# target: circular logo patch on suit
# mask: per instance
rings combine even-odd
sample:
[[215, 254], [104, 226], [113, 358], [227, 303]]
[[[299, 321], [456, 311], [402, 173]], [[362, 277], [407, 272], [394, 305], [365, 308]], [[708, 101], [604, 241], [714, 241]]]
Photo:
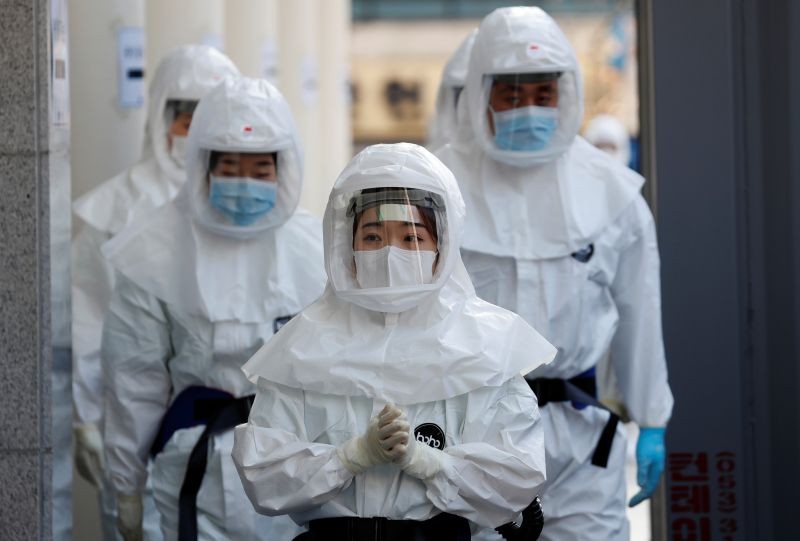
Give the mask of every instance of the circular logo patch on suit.
[[414, 430], [414, 434], [415, 438], [418, 442], [423, 443], [435, 449], [442, 450], [445, 446], [445, 436], [443, 430], [437, 425], [433, 423], [425, 423], [417, 426]]

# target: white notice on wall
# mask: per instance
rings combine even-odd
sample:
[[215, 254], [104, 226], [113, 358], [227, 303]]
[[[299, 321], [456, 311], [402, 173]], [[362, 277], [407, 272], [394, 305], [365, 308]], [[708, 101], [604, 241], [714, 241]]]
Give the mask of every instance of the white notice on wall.
[[123, 108], [138, 108], [143, 106], [145, 95], [144, 72], [144, 32], [142, 27], [123, 27], [118, 30], [119, 97], [119, 105]]
[[51, 119], [54, 125], [61, 126], [69, 126], [70, 116], [68, 53], [68, 34], [67, 9], [64, 0], [51, 0], [51, 49], [52, 53], [51, 76]]

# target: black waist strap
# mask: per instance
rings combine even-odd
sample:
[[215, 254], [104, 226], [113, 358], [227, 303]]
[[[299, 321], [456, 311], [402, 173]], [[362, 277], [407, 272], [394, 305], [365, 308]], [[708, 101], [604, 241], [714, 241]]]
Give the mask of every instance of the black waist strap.
[[219, 399], [202, 403], [202, 408], [206, 410], [207, 420], [205, 429], [192, 450], [189, 459], [183, 483], [181, 487], [179, 501], [179, 524], [178, 541], [194, 541], [198, 540], [197, 517], [197, 497], [207, 465], [209, 439], [214, 435], [225, 431], [247, 421], [254, 397], [251, 395], [239, 398]]
[[593, 393], [586, 392], [594, 389], [594, 379], [579, 377], [568, 380], [545, 378], [539, 378], [528, 381], [530, 387], [537, 396], [540, 408], [551, 402], [561, 402], [570, 401], [600, 408], [609, 412], [610, 416], [603, 430], [591, 459], [593, 465], [605, 468], [607, 465], [617, 425], [619, 421], [619, 416], [609, 410], [596, 399]]
[[367, 518], [343, 517], [313, 520], [309, 522], [309, 534], [306, 538], [311, 540], [338, 541], [469, 541], [471, 537], [469, 524], [466, 519], [446, 513], [442, 513], [426, 521], [400, 520], [391, 520], [381, 517]]
[[207, 425], [210, 421], [224, 405], [235, 399], [233, 395], [224, 390], [200, 386], [191, 386], [184, 389], [176, 396], [162, 419], [159, 429], [150, 451], [150, 455], [154, 458], [160, 453], [176, 431], [200, 425]]

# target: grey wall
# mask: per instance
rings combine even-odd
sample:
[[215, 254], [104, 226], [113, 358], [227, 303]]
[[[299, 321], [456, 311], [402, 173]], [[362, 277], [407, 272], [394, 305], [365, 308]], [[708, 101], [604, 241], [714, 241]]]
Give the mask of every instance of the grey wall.
[[772, 0], [768, 2], [755, 2], [749, 22], [754, 34], [748, 45], [759, 51], [758, 65], [760, 69], [750, 76], [759, 80], [758, 87], [750, 96], [754, 106], [751, 146], [760, 159], [754, 160], [752, 181], [748, 186], [753, 194], [748, 206], [753, 225], [749, 229], [751, 274], [752, 348], [753, 377], [761, 389], [769, 389], [755, 400], [754, 421], [757, 427], [769, 423], [769, 430], [754, 431], [754, 447], [757, 452], [757, 473], [760, 520], [771, 526], [774, 539], [800, 539], [800, 523], [797, 519], [797, 488], [800, 483], [800, 318], [800, 103], [800, 4], [794, 0]]
[[[677, 402], [667, 441], [672, 469], [668, 465], [666, 499], [668, 540], [800, 539], [800, 524], [795, 517], [796, 488], [800, 482], [800, 403], [798, 389], [800, 370], [800, 147], [800, 6], [791, 0], [653, 1], [653, 61], [655, 92], [655, 141], [659, 232], [662, 255], [663, 310], [670, 379]], [[695, 461], [686, 468], [677, 468], [686, 456]], [[702, 473], [702, 457], [709, 459], [707, 473]]]
[[50, 375], [51, 349], [50, 344], [49, 201], [49, 41], [48, 2], [44, 0], [0, 0], [0, 35], [3, 39], [0, 52], [0, 205], [0, 373], [0, 537], [13, 540], [50, 539]]

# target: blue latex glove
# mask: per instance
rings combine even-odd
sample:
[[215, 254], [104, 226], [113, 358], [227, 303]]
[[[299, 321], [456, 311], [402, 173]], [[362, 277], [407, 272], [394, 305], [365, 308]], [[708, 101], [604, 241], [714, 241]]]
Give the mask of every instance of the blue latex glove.
[[642, 489], [630, 499], [629, 506], [633, 507], [651, 497], [657, 487], [665, 466], [665, 447], [664, 442], [665, 428], [641, 428], [636, 448], [637, 468], [637, 482]]

